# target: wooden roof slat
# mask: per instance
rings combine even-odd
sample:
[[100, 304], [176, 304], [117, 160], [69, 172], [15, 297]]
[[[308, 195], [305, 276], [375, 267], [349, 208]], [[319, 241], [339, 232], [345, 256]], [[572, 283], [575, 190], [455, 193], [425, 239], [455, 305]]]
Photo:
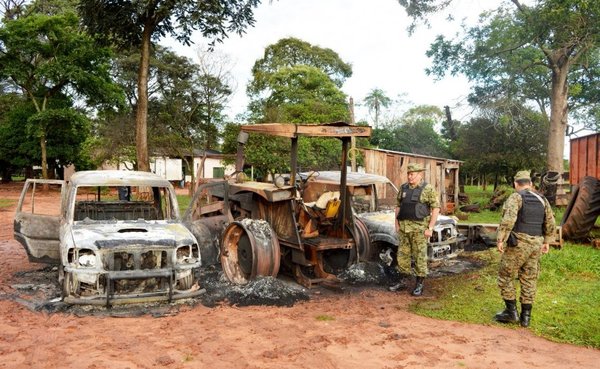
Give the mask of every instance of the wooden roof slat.
[[242, 125], [241, 130], [245, 132], [260, 133], [275, 136], [292, 138], [301, 136], [318, 137], [370, 137], [372, 128], [368, 126], [356, 126], [341, 122], [329, 124], [305, 124], [283, 123], [270, 123], [250, 125]]

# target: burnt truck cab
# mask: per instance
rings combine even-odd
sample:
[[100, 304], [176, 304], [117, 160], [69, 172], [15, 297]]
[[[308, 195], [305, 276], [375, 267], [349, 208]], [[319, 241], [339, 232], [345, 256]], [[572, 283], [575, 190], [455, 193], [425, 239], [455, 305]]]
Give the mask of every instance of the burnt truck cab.
[[158, 301], [192, 297], [200, 293], [195, 271], [202, 265], [196, 237], [181, 223], [176, 195], [173, 187], [168, 181], [153, 173], [129, 171], [82, 171], [74, 174], [69, 182], [51, 181], [55, 185], [60, 185], [61, 199], [58, 214], [39, 214], [35, 207], [35, 198], [44, 194], [38, 187], [48, 185], [42, 180], [28, 180], [25, 185], [15, 214], [14, 229], [15, 238], [24, 246], [31, 261], [40, 261], [59, 265], [59, 277], [65, 302], [76, 304], [97, 304], [110, 306], [114, 304]]
[[[368, 173], [348, 172], [347, 177], [347, 185], [351, 200], [351, 205], [355, 220], [359, 227], [365, 227], [368, 231], [370, 242], [366, 244], [367, 249], [360, 250], [359, 256], [364, 260], [375, 260], [380, 258], [387, 262], [395, 259], [394, 255], [397, 249], [398, 237], [395, 228], [395, 207], [398, 190], [387, 177]], [[428, 243], [428, 261], [436, 261], [456, 257], [463, 249], [465, 237], [459, 233], [457, 220], [450, 216], [439, 215], [431, 237]], [[340, 177], [340, 171], [320, 171], [300, 174], [304, 181], [304, 192], [313, 197], [317, 197], [324, 193], [339, 191]]]

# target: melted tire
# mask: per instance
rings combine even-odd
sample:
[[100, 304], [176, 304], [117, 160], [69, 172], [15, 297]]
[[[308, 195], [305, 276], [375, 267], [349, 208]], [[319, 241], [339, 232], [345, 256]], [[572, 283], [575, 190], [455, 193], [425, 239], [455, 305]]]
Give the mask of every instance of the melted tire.
[[561, 221], [562, 231], [563, 237], [567, 239], [581, 239], [586, 237], [593, 226], [600, 212], [600, 181], [594, 177], [587, 176], [582, 179], [578, 188], [573, 191], [573, 196]]
[[[357, 254], [358, 256], [357, 248], [360, 241], [356, 231], [346, 228], [354, 241], [354, 246], [349, 249], [336, 249], [324, 250], [322, 253], [323, 268], [325, 272], [336, 275], [340, 273], [357, 262]], [[366, 230], [365, 226], [364, 230]], [[368, 237], [368, 230], [367, 235]]]
[[180, 291], [184, 291], [188, 290], [192, 288], [194, 283], [194, 277], [192, 273], [191, 273], [186, 276], [177, 280], [177, 284], [175, 289]]
[[355, 232], [358, 244], [358, 261], [369, 261], [373, 259], [373, 250], [372, 248], [369, 234], [368, 229], [362, 220], [357, 217], [354, 219], [355, 225]]
[[79, 281], [74, 277], [72, 273], [64, 272], [62, 284], [61, 288], [63, 300], [67, 297], [73, 296], [78, 297], [79, 295]]

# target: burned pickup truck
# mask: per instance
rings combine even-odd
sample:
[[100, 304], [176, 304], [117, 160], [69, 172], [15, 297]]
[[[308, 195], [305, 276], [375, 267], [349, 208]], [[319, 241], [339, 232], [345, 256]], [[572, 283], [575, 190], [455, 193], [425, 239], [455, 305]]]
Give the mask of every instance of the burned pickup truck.
[[[346, 162], [351, 137], [369, 137], [370, 127], [348, 125], [342, 122], [329, 124], [310, 125], [273, 123], [242, 126], [238, 139], [237, 174], [230, 179], [206, 183], [199, 186], [183, 219], [200, 243], [200, 252], [205, 265], [220, 263], [227, 278], [232, 282], [242, 284], [261, 276], [277, 276], [280, 269], [294, 276], [297, 282], [307, 287], [322, 283], [338, 283], [337, 275], [359, 261], [379, 259], [379, 253], [393, 261], [398, 242], [394, 227], [394, 207], [398, 191], [386, 177], [348, 172]], [[290, 138], [290, 168], [298, 168], [298, 138], [323, 137], [342, 141], [341, 171], [331, 172], [292, 173], [275, 177], [272, 183], [249, 181], [242, 175], [244, 146], [249, 133]], [[455, 219], [441, 216], [436, 225], [429, 249], [430, 259], [435, 260], [456, 256], [462, 249], [462, 239], [458, 233]]]
[[[152, 173], [127, 171], [83, 171], [74, 174], [69, 182], [53, 180], [27, 180], [18, 203], [14, 221], [14, 238], [24, 246], [30, 261], [50, 263], [59, 265], [59, 281], [62, 287], [64, 301], [68, 303], [110, 305], [124, 303], [158, 301], [192, 297], [200, 294], [195, 271], [202, 265], [196, 238], [180, 221], [177, 199], [172, 185], [166, 180]], [[61, 194], [59, 203], [49, 209], [36, 205], [36, 198], [47, 196], [52, 187]]]
[[[362, 227], [368, 230], [370, 242], [365, 244], [365, 249], [360, 251], [359, 256], [364, 260], [374, 260], [381, 259], [386, 262], [394, 261], [398, 242], [397, 234], [395, 228], [395, 207], [398, 190], [387, 177], [374, 174], [351, 172], [347, 174], [346, 184], [351, 201], [351, 207], [358, 227]], [[428, 261], [436, 261], [456, 257], [463, 249], [466, 237], [459, 232], [456, 219], [443, 215], [439, 215], [432, 236], [428, 244]], [[339, 191], [340, 177], [340, 171], [320, 171], [300, 174], [305, 179], [304, 192], [326, 193]]]

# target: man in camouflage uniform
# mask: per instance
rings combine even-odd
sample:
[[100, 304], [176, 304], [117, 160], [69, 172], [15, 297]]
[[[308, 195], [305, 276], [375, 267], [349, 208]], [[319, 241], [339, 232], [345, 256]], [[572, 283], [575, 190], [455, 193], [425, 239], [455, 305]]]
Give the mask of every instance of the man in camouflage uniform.
[[424, 182], [423, 177], [424, 168], [419, 163], [410, 163], [407, 170], [408, 176], [408, 182], [402, 185], [397, 199], [396, 216], [396, 230], [398, 234], [399, 244], [397, 255], [398, 269], [401, 275], [400, 282], [389, 287], [389, 291], [398, 291], [406, 288], [406, 278], [411, 274], [411, 259], [415, 262], [414, 272], [416, 276], [416, 285], [411, 294], [415, 296], [423, 295], [424, 280], [428, 273], [427, 262], [427, 240], [433, 235], [433, 229], [440, 211], [439, 197], [433, 186]]
[[[540, 269], [540, 255], [549, 252], [549, 243], [554, 240], [555, 220], [551, 207], [546, 199], [532, 190], [532, 182], [528, 171], [519, 171], [515, 177], [515, 191], [506, 201], [503, 207], [503, 216], [498, 229], [497, 240], [497, 248], [502, 255], [500, 263], [498, 278], [498, 285], [506, 306], [505, 310], [494, 315], [496, 321], [507, 323], [515, 323], [520, 322], [521, 326], [528, 327], [530, 322], [532, 306], [536, 292], [536, 284]], [[517, 275], [519, 278], [521, 289], [520, 293], [521, 313], [519, 318], [516, 305], [516, 292], [514, 281]]]

